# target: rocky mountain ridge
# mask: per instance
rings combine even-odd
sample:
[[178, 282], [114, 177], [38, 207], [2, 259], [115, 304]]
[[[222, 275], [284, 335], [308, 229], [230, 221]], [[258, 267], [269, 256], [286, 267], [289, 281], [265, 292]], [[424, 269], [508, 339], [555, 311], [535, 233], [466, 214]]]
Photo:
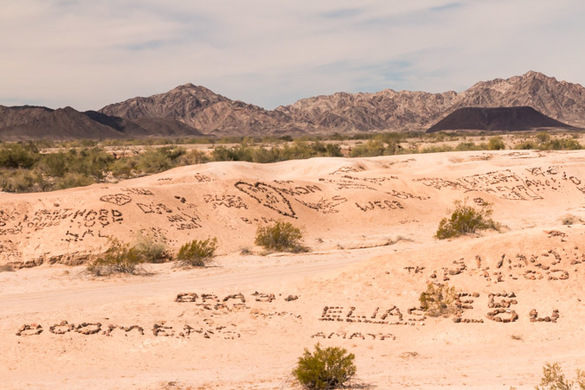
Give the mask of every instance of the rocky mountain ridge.
[[167, 92], [147, 97], [137, 97], [105, 106], [98, 111], [78, 112], [70, 108], [54, 110], [42, 107], [0, 107], [0, 138], [95, 138], [161, 136], [185, 136], [205, 134], [215, 136], [255, 136], [288, 134], [347, 133], [370, 131], [387, 131], [424, 130], [457, 109], [465, 107], [497, 107], [528, 106], [556, 120], [579, 127], [585, 126], [585, 88], [579, 84], [562, 81], [531, 70], [520, 76], [479, 82], [463, 92], [447, 91], [440, 94], [416, 91], [396, 91], [388, 89], [373, 93], [351, 93], [341, 92], [302, 99], [292, 104], [270, 110], [220, 95], [202, 86], [184, 84]]

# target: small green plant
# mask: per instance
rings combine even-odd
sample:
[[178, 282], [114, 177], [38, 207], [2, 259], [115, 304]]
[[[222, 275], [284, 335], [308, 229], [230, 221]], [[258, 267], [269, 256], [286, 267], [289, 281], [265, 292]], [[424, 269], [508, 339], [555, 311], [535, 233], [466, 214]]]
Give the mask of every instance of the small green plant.
[[436, 317], [437, 316], [453, 314], [456, 310], [456, 301], [458, 297], [457, 293], [454, 287], [450, 287], [445, 284], [428, 283], [425, 291], [420, 294], [419, 301], [422, 309], [427, 315]]
[[540, 384], [536, 386], [536, 390], [570, 390], [574, 389], [585, 390], [585, 372], [577, 369], [577, 377], [575, 381], [571, 381], [566, 378], [559, 364], [557, 363], [547, 363], [543, 368], [543, 373]]
[[183, 265], [203, 267], [213, 257], [217, 248], [217, 238], [209, 238], [205, 240], [194, 240], [181, 246], [177, 256], [177, 258]]
[[486, 204], [479, 209], [467, 205], [459, 201], [455, 202], [455, 209], [449, 218], [444, 218], [440, 221], [436, 236], [439, 239], [445, 239], [475, 232], [479, 230], [486, 230], [488, 229], [499, 230], [499, 225], [490, 218], [492, 211], [489, 204]]
[[306, 248], [302, 246], [301, 242], [302, 236], [301, 230], [288, 222], [277, 221], [274, 224], [265, 226], [258, 227], [256, 234], [255, 243], [267, 249], [272, 250], [294, 252], [299, 252], [306, 251]]
[[313, 352], [305, 349], [303, 356], [299, 358], [297, 365], [293, 372], [294, 377], [307, 389], [334, 389], [342, 386], [356, 374], [356, 367], [354, 363], [355, 355], [346, 351], [345, 349], [337, 347], [329, 347], [322, 349], [318, 343]]
[[135, 274], [139, 269], [139, 265], [145, 262], [143, 253], [135, 247], [130, 247], [130, 245], [121, 243], [118, 239], [112, 239], [110, 246], [103, 255], [94, 260], [87, 266], [87, 270], [92, 274], [96, 276], [106, 276], [117, 273]]

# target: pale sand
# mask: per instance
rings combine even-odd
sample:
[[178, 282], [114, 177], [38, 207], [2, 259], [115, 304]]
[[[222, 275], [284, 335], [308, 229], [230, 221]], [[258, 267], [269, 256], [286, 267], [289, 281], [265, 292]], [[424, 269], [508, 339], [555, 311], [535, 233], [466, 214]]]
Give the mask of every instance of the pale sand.
[[[153, 176], [112, 184], [41, 194], [0, 194], [0, 263], [16, 267], [44, 262], [41, 266], [0, 273], [0, 389], [69, 389], [278, 389], [295, 388], [290, 373], [303, 349], [318, 343], [345, 347], [356, 355], [357, 387], [381, 389], [417, 388], [532, 388], [538, 383], [544, 362], [559, 361], [571, 378], [576, 368], [585, 368], [583, 282], [585, 271], [585, 224], [562, 225], [565, 215], [585, 219], [585, 151], [553, 153], [504, 151], [452, 153], [360, 159], [314, 159], [263, 165], [244, 163], [217, 163], [180, 168]], [[108, 246], [108, 235], [131, 241], [141, 229], [165, 236], [174, 250], [189, 239], [218, 236], [220, 254], [208, 268], [184, 270], [168, 263], [144, 266], [149, 275], [97, 278], [84, 274], [84, 266], [49, 265], [97, 253]], [[454, 200], [493, 203], [494, 219], [504, 224], [502, 231], [441, 241], [433, 237], [440, 219], [452, 209]], [[407, 309], [418, 306], [418, 296], [429, 280], [445, 281], [459, 289], [477, 295], [462, 317], [484, 323], [456, 323], [450, 318], [425, 318]], [[302, 227], [310, 253], [262, 255], [253, 242], [257, 225], [274, 220], [286, 220]], [[517, 321], [504, 323], [488, 318], [490, 293], [514, 293], [515, 297], [493, 297], [495, 305], [503, 299], [514, 300], [509, 308], [519, 315]], [[57, 335], [48, 328], [65, 320], [72, 324], [101, 322], [101, 331], [90, 336], [71, 331]], [[528, 313], [535, 308], [542, 319], [558, 309], [560, 316], [556, 322], [530, 322]], [[38, 335], [15, 335], [23, 324], [39, 324], [43, 331]], [[143, 327], [144, 334], [116, 329], [109, 336], [104, 334], [109, 325]], [[175, 302], [179, 293], [198, 293], [196, 302]], [[170, 327], [154, 336], [154, 324]], [[242, 292], [245, 303], [236, 297], [223, 301], [226, 296]], [[249, 248], [256, 254], [241, 256], [242, 248]], [[204, 306], [201, 294], [215, 294], [206, 301]], [[289, 295], [298, 295], [298, 300], [285, 301]]]

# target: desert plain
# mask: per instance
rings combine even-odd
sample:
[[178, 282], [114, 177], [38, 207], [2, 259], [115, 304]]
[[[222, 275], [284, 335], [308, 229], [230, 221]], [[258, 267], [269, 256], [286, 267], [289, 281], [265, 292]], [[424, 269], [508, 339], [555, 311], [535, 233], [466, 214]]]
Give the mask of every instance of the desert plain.
[[[303, 350], [317, 344], [343, 347], [356, 355], [357, 374], [351, 386], [362, 389], [422, 389], [455, 388], [486, 389], [535, 388], [545, 362], [559, 362], [571, 378], [576, 368], [585, 368], [583, 349], [585, 337], [585, 151], [507, 151], [459, 152], [366, 158], [318, 158], [269, 164], [219, 162], [183, 167], [147, 177], [47, 193], [0, 194], [0, 389], [297, 389], [291, 372]], [[181, 268], [174, 262], [144, 265], [141, 275], [98, 277], [86, 273], [85, 263], [106, 249], [112, 237], [128, 243], [141, 233], [163, 239], [173, 251], [189, 240], [218, 237], [218, 256], [205, 268]], [[480, 207], [491, 203], [493, 219], [501, 224], [501, 229], [441, 241], [434, 237], [439, 221], [453, 209], [455, 200]], [[266, 253], [254, 244], [255, 229], [275, 221], [288, 221], [301, 228], [308, 253]], [[460, 291], [460, 313], [449, 318], [424, 316], [418, 298], [429, 282], [446, 283]]]

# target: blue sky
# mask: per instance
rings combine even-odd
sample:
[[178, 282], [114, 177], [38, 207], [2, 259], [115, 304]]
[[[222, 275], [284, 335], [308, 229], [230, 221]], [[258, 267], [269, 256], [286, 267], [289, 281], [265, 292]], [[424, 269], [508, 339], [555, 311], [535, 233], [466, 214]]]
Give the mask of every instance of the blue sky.
[[540, 71], [563, 80], [585, 84], [585, 52], [581, 49], [585, 38], [585, 24], [580, 20], [585, 13], [585, 3], [581, 0], [416, 0], [352, 1], [338, 0], [164, 1], [146, 0], [86, 1], [65, 0], [3, 1], [0, 17], [0, 105], [35, 104], [59, 107], [70, 105], [78, 109], [97, 109], [111, 102], [163, 92], [188, 82], [205, 86], [228, 97], [270, 108], [294, 102], [300, 98], [336, 92], [378, 91], [386, 88], [432, 91], [463, 90], [477, 81], [522, 74], [529, 70]]

